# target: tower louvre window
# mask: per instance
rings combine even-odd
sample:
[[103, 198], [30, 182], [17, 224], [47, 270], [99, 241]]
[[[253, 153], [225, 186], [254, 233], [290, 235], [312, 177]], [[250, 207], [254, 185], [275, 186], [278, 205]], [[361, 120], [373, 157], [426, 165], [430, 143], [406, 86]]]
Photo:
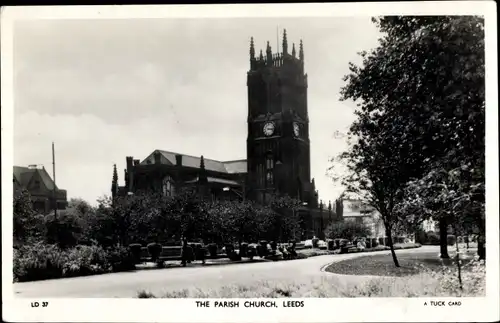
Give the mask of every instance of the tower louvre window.
[[272, 185], [274, 181], [274, 173], [273, 175], [274, 163], [273, 156], [270, 154], [269, 153], [266, 157], [266, 181], [267, 185]]

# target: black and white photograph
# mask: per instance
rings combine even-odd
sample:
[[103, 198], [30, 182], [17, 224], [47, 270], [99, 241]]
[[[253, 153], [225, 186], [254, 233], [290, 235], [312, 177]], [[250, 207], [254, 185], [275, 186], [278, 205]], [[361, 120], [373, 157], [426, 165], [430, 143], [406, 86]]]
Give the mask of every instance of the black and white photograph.
[[[394, 320], [489, 321], [498, 319], [498, 124], [496, 23], [495, 2], [377, 3], [325, 4], [53, 7], [52, 11], [40, 7], [2, 8], [2, 187], [3, 296], [15, 305], [9, 307], [10, 320], [75, 321], [260, 321], [340, 321]], [[78, 305], [72, 313], [64, 302]]]

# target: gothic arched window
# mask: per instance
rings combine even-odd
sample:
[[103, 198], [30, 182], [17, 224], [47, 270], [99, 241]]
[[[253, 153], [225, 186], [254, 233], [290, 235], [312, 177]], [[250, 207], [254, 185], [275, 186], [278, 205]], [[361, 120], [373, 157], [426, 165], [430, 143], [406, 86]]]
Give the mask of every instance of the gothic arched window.
[[274, 172], [273, 174], [274, 166], [274, 162], [272, 154], [268, 154], [266, 157], [266, 181], [268, 185], [272, 185], [274, 181]]
[[163, 195], [165, 196], [172, 197], [174, 194], [174, 182], [171, 176], [168, 175], [163, 179], [162, 184]]

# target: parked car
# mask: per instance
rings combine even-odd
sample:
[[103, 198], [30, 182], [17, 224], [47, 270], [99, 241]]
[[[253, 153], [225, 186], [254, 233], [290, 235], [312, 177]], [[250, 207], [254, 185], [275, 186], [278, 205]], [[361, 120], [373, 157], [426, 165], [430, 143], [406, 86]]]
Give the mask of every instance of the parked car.
[[313, 243], [312, 239], [308, 239], [310, 240], [305, 240], [304, 243], [304, 247], [307, 248], [313, 248]]
[[325, 241], [321, 240], [319, 240], [318, 243], [318, 248], [324, 250], [326, 250], [328, 247], [327, 243]]

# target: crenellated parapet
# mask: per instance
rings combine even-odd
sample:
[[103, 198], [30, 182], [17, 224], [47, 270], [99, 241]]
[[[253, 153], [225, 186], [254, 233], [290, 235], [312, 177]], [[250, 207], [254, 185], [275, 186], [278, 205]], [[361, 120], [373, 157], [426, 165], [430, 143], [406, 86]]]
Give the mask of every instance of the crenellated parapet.
[[273, 53], [269, 41], [267, 41], [266, 51], [264, 56], [262, 49], [260, 50], [260, 54], [257, 58], [255, 55], [255, 46], [254, 39], [255, 38], [251, 37], [250, 44], [250, 70], [253, 71], [269, 67], [280, 68], [288, 65], [292, 66], [294, 65], [303, 68], [304, 62], [304, 56], [303, 45], [302, 40], [300, 40], [299, 57], [296, 57], [295, 43], [292, 43], [292, 51], [290, 54], [288, 51], [288, 43], [286, 31], [284, 29], [282, 47], [283, 52]]

